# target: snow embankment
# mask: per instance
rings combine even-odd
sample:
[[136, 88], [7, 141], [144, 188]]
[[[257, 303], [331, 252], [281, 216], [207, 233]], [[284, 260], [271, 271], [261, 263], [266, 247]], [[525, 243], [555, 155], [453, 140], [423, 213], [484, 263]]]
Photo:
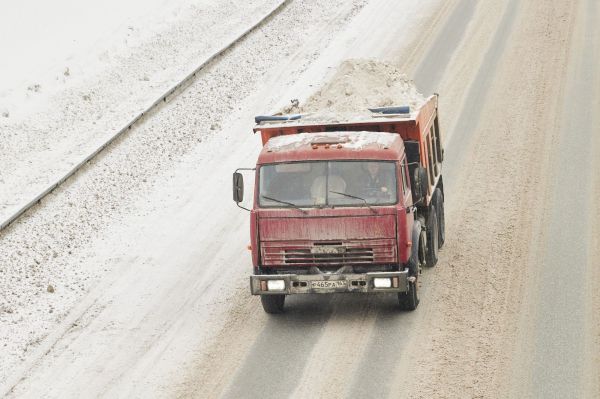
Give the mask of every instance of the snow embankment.
[[208, 0], [184, 0], [175, 4], [161, 0], [121, 2], [111, 0], [101, 5], [87, 4], [80, 6], [72, 1], [60, 0], [46, 5], [26, 1], [4, 6], [0, 18], [0, 144], [0, 220], [6, 219], [57, 180], [121, 128], [208, 57], [230, 42], [281, 1], [275, 0], [253, 0], [241, 3], [230, 0], [215, 2]]

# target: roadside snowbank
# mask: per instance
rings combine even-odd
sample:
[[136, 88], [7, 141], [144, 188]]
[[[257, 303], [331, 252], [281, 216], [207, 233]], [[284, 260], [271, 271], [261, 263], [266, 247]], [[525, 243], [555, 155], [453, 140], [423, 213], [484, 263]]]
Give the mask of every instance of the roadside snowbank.
[[213, 14], [219, 7], [210, 7], [206, 0], [181, 0], [174, 2], [163, 0], [106, 0], [101, 2], [62, 0], [47, 2], [32, 0], [23, 0], [15, 2], [5, 2], [0, 13], [0, 45], [2, 62], [0, 62], [0, 110], [9, 115], [3, 115], [12, 121], [30, 117], [35, 110], [46, 106], [50, 97], [61, 91], [70, 88], [116, 64], [119, 58], [125, 56], [156, 34], [168, 28], [170, 24], [197, 7], [207, 14]]
[[[11, 22], [14, 31], [5, 28], [1, 35], [6, 53], [1, 55], [5, 76], [3, 80], [4, 94], [0, 93], [8, 117], [0, 117], [0, 220], [4, 220], [61, 177], [82, 159], [189, 72], [209, 56], [228, 43], [279, 2], [275, 0], [252, 0], [241, 4], [232, 0], [184, 0], [176, 5], [164, 1], [152, 0], [148, 4], [135, 0], [136, 8], [130, 5], [118, 6], [111, 0], [108, 11], [93, 13], [100, 22], [85, 24], [70, 21], [93, 19], [88, 10], [82, 10], [64, 0], [55, 5], [39, 8], [27, 3], [32, 15], [45, 12], [46, 19], [32, 18], [41, 27], [24, 23], [31, 32], [23, 39], [16, 38], [8, 44], [3, 41], [21, 31]], [[40, 39], [48, 49], [41, 51], [38, 44], [22, 48], [30, 44], [26, 39], [33, 36]], [[41, 39], [45, 31], [54, 29], [59, 33], [48, 34], [49, 39]], [[56, 27], [56, 20], [64, 22], [65, 33]], [[23, 72], [9, 76], [23, 62]], [[64, 44], [74, 38], [78, 41], [72, 45]], [[27, 6], [8, 6], [12, 10]], [[20, 53], [27, 53], [27, 57], [18, 58]], [[18, 82], [25, 78], [25, 86]]]

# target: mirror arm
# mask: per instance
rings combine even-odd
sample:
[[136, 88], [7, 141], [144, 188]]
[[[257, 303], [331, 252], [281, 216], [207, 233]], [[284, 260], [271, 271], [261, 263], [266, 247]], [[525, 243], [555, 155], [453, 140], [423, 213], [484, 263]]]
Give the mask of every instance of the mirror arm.
[[238, 168], [235, 170], [235, 174], [236, 173], [240, 171], [256, 171], [256, 168]]
[[251, 209], [249, 209], [240, 205], [237, 201], [236, 204], [239, 208], [240, 208], [245, 210], [251, 212]]

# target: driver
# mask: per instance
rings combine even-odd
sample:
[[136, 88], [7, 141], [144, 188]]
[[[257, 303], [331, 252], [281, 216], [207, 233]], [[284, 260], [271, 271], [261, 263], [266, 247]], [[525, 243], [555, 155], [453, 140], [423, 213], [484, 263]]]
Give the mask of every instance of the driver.
[[386, 174], [382, 172], [379, 162], [366, 162], [366, 172], [365, 191], [369, 194], [367, 195], [384, 196], [388, 195], [391, 191], [390, 185], [393, 180]]

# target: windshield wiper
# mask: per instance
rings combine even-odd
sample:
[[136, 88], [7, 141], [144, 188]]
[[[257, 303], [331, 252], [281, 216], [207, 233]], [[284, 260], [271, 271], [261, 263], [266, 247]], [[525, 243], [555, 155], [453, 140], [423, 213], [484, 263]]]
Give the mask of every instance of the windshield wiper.
[[303, 213], [308, 213], [303, 209], [301, 208], [297, 205], [293, 203], [277, 199], [272, 197], [261, 195], [261, 197], [265, 199], [283, 204], [289, 205], [297, 209]]
[[360, 200], [364, 202], [364, 205], [370, 209], [373, 213], [377, 213], [375, 209], [369, 205], [369, 203], [364, 198], [349, 194], [341, 192], [329, 190], [331, 191], [328, 192], [341, 195], [347, 197]]

